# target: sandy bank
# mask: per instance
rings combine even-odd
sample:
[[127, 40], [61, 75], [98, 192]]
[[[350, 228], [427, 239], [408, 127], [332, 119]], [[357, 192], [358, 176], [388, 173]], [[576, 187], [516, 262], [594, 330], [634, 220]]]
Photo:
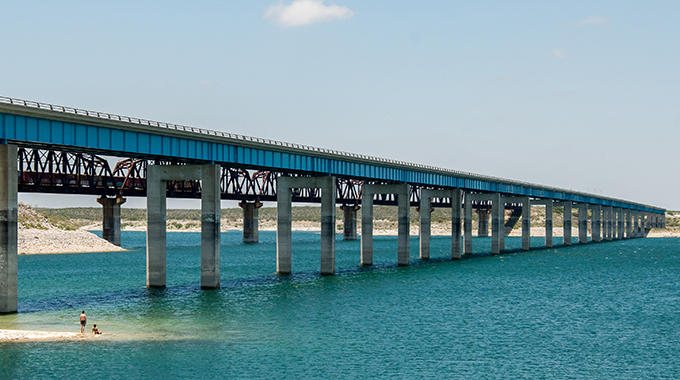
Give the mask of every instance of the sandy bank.
[[0, 343], [10, 341], [15, 342], [38, 341], [56, 341], [69, 340], [86, 339], [92, 334], [82, 334], [74, 332], [55, 332], [37, 331], [15, 330], [6, 330], [0, 329]]

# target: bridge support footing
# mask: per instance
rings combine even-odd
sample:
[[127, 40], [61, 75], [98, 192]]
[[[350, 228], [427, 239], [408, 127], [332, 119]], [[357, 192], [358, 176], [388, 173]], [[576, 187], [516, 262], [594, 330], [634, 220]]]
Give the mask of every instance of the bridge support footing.
[[263, 205], [257, 201], [253, 203], [243, 201], [238, 204], [243, 210], [243, 230], [242, 243], [259, 243], [258, 209]]
[[147, 287], [166, 287], [166, 184], [168, 180], [201, 180], [201, 289], [216, 289], [220, 287], [220, 179], [221, 169], [219, 165], [149, 165], [147, 169]]
[[126, 199], [121, 197], [111, 198], [107, 198], [105, 195], [97, 199], [97, 202], [103, 206], [102, 233], [102, 238], [117, 246], [121, 246], [121, 213], [120, 209], [121, 205], [125, 203]]
[[18, 203], [17, 151], [17, 147], [13, 145], [1, 144], [0, 149], [0, 314], [17, 313], [18, 296], [17, 298], [18, 280], [17, 236], [18, 224], [17, 211]]
[[336, 184], [335, 177], [290, 177], [282, 176], [277, 179], [277, 274], [290, 274], [292, 269], [292, 234], [291, 230], [292, 216], [292, 188], [321, 188], [321, 260], [320, 269], [321, 275], [335, 275], [335, 206]]

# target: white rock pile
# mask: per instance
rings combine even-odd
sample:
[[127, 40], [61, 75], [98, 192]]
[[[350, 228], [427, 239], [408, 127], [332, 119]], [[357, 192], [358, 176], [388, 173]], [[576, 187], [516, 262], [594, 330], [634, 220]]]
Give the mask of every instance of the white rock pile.
[[29, 206], [20, 203], [18, 210], [19, 217], [18, 240], [18, 254], [66, 253], [122, 251], [123, 249], [85, 230], [68, 230], [59, 228], [50, 223], [48, 219], [37, 211]]

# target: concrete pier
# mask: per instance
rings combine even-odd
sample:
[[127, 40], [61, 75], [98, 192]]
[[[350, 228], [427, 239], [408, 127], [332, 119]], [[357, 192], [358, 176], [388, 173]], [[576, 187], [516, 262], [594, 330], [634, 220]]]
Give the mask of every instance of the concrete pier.
[[563, 244], [568, 246], [572, 245], [572, 201], [563, 201], [561, 202], [555, 202], [555, 206], [563, 207]]
[[0, 314], [16, 313], [18, 301], [18, 274], [17, 241], [18, 220], [17, 216], [18, 198], [17, 153], [17, 147], [13, 145], [0, 144]]
[[594, 242], [601, 242], [601, 228], [602, 222], [601, 224], [602, 207], [599, 205], [594, 205], [590, 207], [592, 211], [591, 228], [591, 232], [592, 236], [591, 240]]
[[330, 176], [324, 177], [295, 177], [281, 176], [277, 180], [277, 274], [290, 274], [292, 269], [292, 239], [291, 234], [292, 212], [292, 188], [321, 188], [321, 244], [320, 271], [321, 275], [335, 275], [335, 207], [336, 185], [335, 177]]
[[639, 221], [640, 223], [640, 214], [638, 210], [634, 210], [633, 213], [633, 237], [638, 239], [641, 235]]
[[476, 213], [478, 214], [478, 237], [489, 237], [489, 218], [490, 210], [485, 208], [476, 209]]
[[491, 194], [492, 206], [492, 231], [491, 254], [500, 254], [504, 247], [504, 232], [505, 206], [500, 193]]
[[579, 230], [579, 240], [578, 238], [580, 244], [587, 244], [588, 240], [588, 231], [587, 227], [588, 223], [588, 209], [587, 204], [583, 203], [579, 203], [577, 207], [578, 207], [578, 214], [579, 222], [578, 226]]
[[553, 201], [549, 199], [541, 199], [539, 200], [530, 200], [530, 205], [545, 206], [545, 248], [553, 248]]
[[96, 201], [103, 206], [102, 233], [102, 238], [117, 246], [121, 246], [121, 233], [120, 206], [126, 202], [126, 199], [121, 197], [111, 198], [104, 196], [99, 197]]
[[630, 209], [625, 209], [625, 211], [626, 219], [625, 217], [626, 225], [625, 230], [626, 238], [629, 239], [632, 237], [632, 210]]
[[464, 237], [464, 254], [472, 254], [472, 203], [473, 194], [465, 193], [464, 196], [464, 215], [463, 219]]
[[531, 246], [531, 209], [529, 197], [525, 197], [522, 201], [522, 250], [526, 251], [530, 250]]
[[546, 200], [545, 203], [545, 245], [548, 249], [553, 247], [553, 204], [552, 200]]
[[460, 259], [462, 255], [462, 243], [461, 234], [462, 220], [461, 216], [462, 198], [462, 190], [456, 189], [451, 191], [452, 216], [451, 223], [452, 221], [452, 250], [451, 255], [452, 259]]
[[361, 261], [362, 265], [372, 265], [373, 259], [373, 196], [376, 194], [394, 194], [397, 196], [398, 209], [398, 256], [397, 260], [399, 266], [409, 266], [410, 258], [409, 242], [410, 236], [410, 186], [406, 184], [365, 184], [362, 187], [362, 212]]
[[346, 204], [341, 206], [343, 213], [343, 240], [358, 240], [357, 229], [357, 217], [356, 219], [357, 211], [361, 208], [357, 205], [348, 205]]
[[[503, 203], [509, 203], [520, 204], [522, 205], [521, 212], [522, 246], [521, 250], [526, 251], [530, 250], [531, 236], [531, 202], [529, 197], [505, 197], [502, 199]], [[504, 247], [500, 248], [503, 249]]]
[[617, 222], [618, 228], [617, 235], [618, 239], [624, 239], [625, 237], [625, 217], [624, 210], [618, 207], [617, 212]]
[[439, 198], [451, 198], [452, 214], [451, 218], [452, 228], [451, 259], [457, 259], [461, 258], [462, 247], [461, 246], [461, 190], [457, 189], [453, 190], [440, 190], [422, 189], [420, 199], [420, 234], [420, 259], [426, 260], [430, 258], [431, 220], [431, 199], [436, 197]]
[[420, 218], [419, 223], [419, 242], [420, 254], [419, 258], [422, 260], [429, 260], [430, 256], [431, 225], [431, 205], [432, 191], [424, 189], [421, 191], [420, 204], [418, 209]]
[[242, 243], [259, 243], [259, 230], [258, 209], [263, 206], [259, 201], [251, 202], [241, 201], [239, 204], [243, 211], [243, 230]]
[[609, 206], [607, 206], [606, 208], [605, 206], [606, 214], [606, 240], [608, 241], [612, 241], [613, 239], [614, 213], [613, 207]]
[[166, 287], [166, 184], [168, 180], [201, 180], [201, 289], [215, 289], [220, 287], [220, 179], [221, 169], [219, 165], [149, 165], [147, 169], [147, 287]]

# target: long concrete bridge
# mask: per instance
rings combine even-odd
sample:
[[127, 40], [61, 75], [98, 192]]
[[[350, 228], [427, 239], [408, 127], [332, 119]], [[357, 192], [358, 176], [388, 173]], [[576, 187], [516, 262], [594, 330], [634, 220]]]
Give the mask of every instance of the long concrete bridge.
[[[166, 286], [166, 196], [200, 197], [202, 201], [201, 236], [201, 288], [220, 288], [220, 199], [240, 199], [244, 213], [244, 242], [257, 242], [257, 206], [264, 200], [277, 201], [277, 274], [291, 274], [291, 202], [321, 202], [321, 275], [335, 274], [336, 205], [341, 204], [344, 216], [344, 239], [356, 239], [357, 210], [361, 207], [361, 265], [373, 265], [373, 203], [398, 206], [398, 234], [397, 265], [409, 265], [409, 206], [418, 205], [420, 213], [420, 259], [430, 259], [430, 214], [433, 207], [450, 207], [452, 211], [451, 259], [472, 253], [472, 212], [478, 212], [479, 236], [486, 236], [491, 223], [491, 254], [503, 253], [507, 227], [522, 218], [522, 250], [530, 250], [530, 206], [546, 207], [545, 247], [553, 247], [553, 209], [561, 206], [565, 215], [572, 215], [572, 208], [578, 209], [578, 242], [588, 244], [588, 225], [591, 231], [590, 243], [643, 236], [652, 228], [665, 228], [664, 209], [640, 203], [535, 184], [422, 165], [184, 126], [11, 98], [0, 97], [0, 313], [17, 312], [17, 195], [19, 191], [98, 194], [104, 209], [104, 237], [120, 245], [120, 208], [125, 196], [147, 196], [147, 287]], [[107, 172], [99, 155], [125, 158], [121, 167]], [[563, 245], [571, 245], [571, 218], [564, 218]], [[514, 210], [506, 222], [505, 209]]]

